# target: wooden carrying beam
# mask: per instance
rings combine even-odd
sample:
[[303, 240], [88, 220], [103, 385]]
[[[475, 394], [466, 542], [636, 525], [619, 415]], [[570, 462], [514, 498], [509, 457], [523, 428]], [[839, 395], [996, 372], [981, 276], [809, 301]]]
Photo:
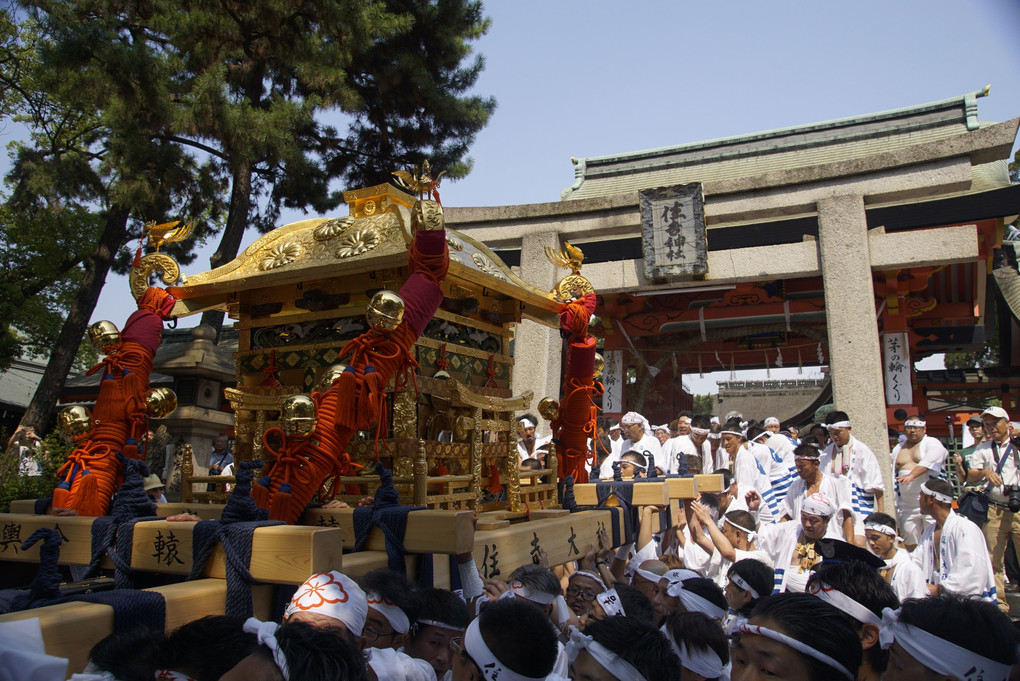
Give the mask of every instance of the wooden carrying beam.
[[697, 479], [690, 477], [685, 478], [666, 478], [668, 499], [672, 500], [679, 500], [696, 499], [700, 491]]
[[[114, 631], [114, 609], [109, 605], [80, 602], [70, 602], [0, 615], [0, 623], [39, 617], [47, 654], [69, 658], [69, 673], [82, 672], [86, 666], [89, 652], [94, 645]], [[170, 632], [183, 624], [208, 615], [224, 615], [226, 592], [226, 581], [218, 579], [203, 579], [148, 589], [164, 595], [166, 610], [166, 631]], [[271, 617], [272, 587], [265, 585], [256, 585], [252, 588], [255, 617], [265, 620]]]
[[[473, 511], [416, 510], [408, 513], [403, 542], [404, 550], [411, 553], [457, 554], [470, 552], [474, 545]], [[317, 527], [339, 527], [343, 532], [344, 548], [354, 549], [355, 537], [353, 519], [355, 508], [325, 509], [307, 509], [299, 522], [303, 525]], [[381, 530], [375, 527], [370, 530], [365, 549], [376, 551], [385, 551], [385, 540]]]
[[604, 528], [612, 544], [614, 536], [622, 534], [620, 509], [597, 509], [574, 513], [564, 516], [518, 523], [498, 529], [475, 532], [475, 546], [472, 554], [482, 576], [486, 578], [506, 580], [512, 571], [522, 565], [533, 563], [539, 547], [547, 553], [549, 565], [557, 565], [579, 559], [586, 551], [589, 545], [598, 546], [597, 532]]
[[[256, 528], [253, 537], [249, 570], [255, 581], [283, 584], [301, 584], [312, 574], [342, 568], [342, 529], [279, 525]], [[191, 569], [193, 523], [162, 521], [139, 522], [134, 527], [131, 562], [132, 569], [150, 572], [187, 575]], [[205, 577], [225, 577], [226, 559], [222, 546], [217, 545], [206, 566]]]
[[697, 488], [698, 492], [718, 493], [723, 491], [723, 478], [722, 474], [698, 474], [693, 477], [697, 482]]
[[[39, 552], [43, 542], [38, 542], [28, 550], [21, 550], [21, 545], [36, 529], [43, 528], [57, 529], [63, 539], [60, 549], [59, 564], [81, 566], [88, 565], [91, 558], [91, 528], [94, 518], [88, 517], [18, 514], [0, 514], [0, 525], [3, 529], [4, 540], [0, 545], [0, 560], [39, 563]], [[103, 567], [113, 567], [107, 560]]]
[[594, 506], [598, 504], [597, 485], [611, 485], [615, 488], [631, 487], [632, 491], [632, 497], [630, 502], [631, 506], [663, 506], [669, 503], [669, 489], [666, 482], [642, 482], [624, 481], [622, 482], [586, 483], [574, 485], [574, 495], [577, 504], [581, 506]]

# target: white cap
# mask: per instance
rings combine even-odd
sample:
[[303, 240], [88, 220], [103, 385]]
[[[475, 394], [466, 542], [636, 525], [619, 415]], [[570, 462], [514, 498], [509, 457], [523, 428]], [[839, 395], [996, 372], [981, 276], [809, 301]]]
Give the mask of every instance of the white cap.
[[775, 416], [771, 416], [766, 418], [764, 422], [764, 426], [776, 425], [780, 425], [780, 421]]
[[814, 493], [805, 500], [801, 508], [801, 513], [823, 517], [831, 517], [835, 510], [829, 499], [820, 493]]
[[628, 424], [643, 423], [644, 419], [641, 415], [636, 412], [631, 411], [625, 414], [621, 419], [621, 423]]
[[987, 407], [982, 413], [981, 416], [989, 415], [994, 417], [998, 419], [1002, 419], [1009, 420], [1009, 416], [1007, 412], [1001, 407], [997, 406]]

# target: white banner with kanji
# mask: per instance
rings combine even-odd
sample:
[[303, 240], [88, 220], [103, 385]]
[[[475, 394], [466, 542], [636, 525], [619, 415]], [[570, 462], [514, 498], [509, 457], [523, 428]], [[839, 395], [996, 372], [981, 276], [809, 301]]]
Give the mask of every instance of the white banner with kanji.
[[887, 406], [912, 404], [913, 399], [911, 380], [911, 366], [906, 332], [883, 333], [883, 364]]
[[610, 414], [622, 412], [623, 402], [624, 368], [622, 351], [609, 351], [603, 353], [605, 364], [601, 378], [604, 386], [603, 403], [603, 411]]

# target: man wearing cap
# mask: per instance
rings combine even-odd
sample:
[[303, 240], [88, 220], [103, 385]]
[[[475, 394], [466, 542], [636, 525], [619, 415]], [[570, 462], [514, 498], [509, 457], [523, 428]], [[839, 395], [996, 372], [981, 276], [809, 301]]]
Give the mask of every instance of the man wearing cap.
[[817, 449], [810, 445], [799, 445], [795, 450], [795, 465], [799, 477], [791, 484], [782, 505], [781, 518], [791, 521], [799, 517], [808, 498], [819, 494], [833, 504], [834, 512], [828, 515], [830, 536], [851, 541], [854, 536], [854, 521], [850, 502], [845, 487], [821, 470], [819, 463], [820, 455]]
[[994, 601], [996, 597], [997, 587], [984, 537], [978, 526], [952, 510], [953, 488], [948, 482], [938, 479], [930, 479], [921, 484], [920, 504], [921, 511], [934, 519], [934, 523], [926, 528], [912, 556], [924, 576], [931, 594], [951, 593], [966, 596], [974, 596]]
[[780, 433], [781, 425], [779, 419], [773, 416], [765, 418], [763, 425], [764, 429], [772, 433], [776, 434]]
[[314, 574], [298, 587], [284, 612], [283, 622], [294, 621], [302, 621], [317, 627], [334, 629], [352, 643], [364, 649], [363, 631], [368, 611], [368, 604], [366, 594], [356, 582], [338, 571]]
[[936, 439], [926, 435], [926, 422], [917, 415], [908, 417], [904, 424], [906, 440], [894, 448], [891, 454], [896, 483], [895, 504], [898, 523], [905, 547], [910, 551], [916, 545], [927, 523], [918, 506], [920, 486], [930, 476], [938, 476], [941, 471], [948, 453], [945, 447]]
[[[647, 419], [635, 412], [629, 412], [621, 418], [621, 429], [624, 438], [621, 447], [621, 453], [636, 450], [644, 454], [649, 463], [649, 467], [655, 466], [666, 472], [668, 466], [663, 459], [661, 445], [654, 435]], [[612, 464], [620, 459], [620, 454], [612, 454], [604, 461], [600, 470], [600, 479], [611, 479], [613, 475]]]
[[1011, 493], [1015, 501], [1020, 484], [1020, 453], [1011, 441], [1012, 429], [1008, 413], [1002, 408], [996, 406], [985, 409], [981, 417], [988, 440], [977, 446], [972, 456], [973, 465], [968, 474], [968, 481], [986, 485], [989, 501], [988, 520], [984, 527], [984, 533], [993, 570], [1000, 609], [1009, 612], [1005, 599], [1005, 590], [1003, 570], [1004, 555], [1009, 541], [1012, 536], [1014, 550], [1020, 559], [1020, 514], [1010, 510], [1009, 504]]
[[843, 484], [850, 499], [855, 521], [855, 536], [847, 536], [847, 541], [853, 541], [862, 547], [864, 542], [863, 518], [876, 510], [884, 492], [884, 486], [877, 458], [869, 447], [855, 438], [851, 433], [852, 427], [848, 415], [841, 411], [833, 411], [825, 419], [827, 428], [833, 441], [826, 447], [820, 461], [820, 465], [825, 474], [833, 477]]
[[536, 433], [537, 421], [534, 415], [529, 413], [524, 415], [518, 419], [518, 440], [517, 449], [520, 461], [530, 458], [540, 458], [538, 450], [541, 445], [549, 441], [552, 437], [537, 438]]
[[815, 542], [826, 537], [840, 539], [842, 535], [831, 532], [830, 518], [837, 515], [837, 506], [822, 494], [814, 493], [803, 502], [796, 520], [760, 527], [755, 547], [767, 553], [774, 568], [774, 593], [805, 591], [812, 567], [821, 560], [821, 555], [815, 551]]

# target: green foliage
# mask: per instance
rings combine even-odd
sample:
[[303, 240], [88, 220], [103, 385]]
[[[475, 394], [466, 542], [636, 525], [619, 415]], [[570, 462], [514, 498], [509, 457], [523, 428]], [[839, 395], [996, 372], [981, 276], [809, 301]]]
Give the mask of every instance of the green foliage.
[[714, 414], [716, 400], [714, 395], [708, 394], [703, 395], [693, 395], [693, 410], [695, 414], [703, 414], [710, 415]]
[[[58, 470], [66, 461], [68, 456], [73, 450], [73, 446], [54, 433], [44, 438], [34, 449], [31, 457], [39, 466], [40, 476], [29, 476], [20, 474], [20, 446], [8, 447], [0, 456], [0, 513], [5, 513], [9, 511], [11, 501], [21, 499], [34, 499], [52, 496], [53, 490], [59, 482]], [[2, 432], [0, 436], [6, 441], [8, 434]]]

